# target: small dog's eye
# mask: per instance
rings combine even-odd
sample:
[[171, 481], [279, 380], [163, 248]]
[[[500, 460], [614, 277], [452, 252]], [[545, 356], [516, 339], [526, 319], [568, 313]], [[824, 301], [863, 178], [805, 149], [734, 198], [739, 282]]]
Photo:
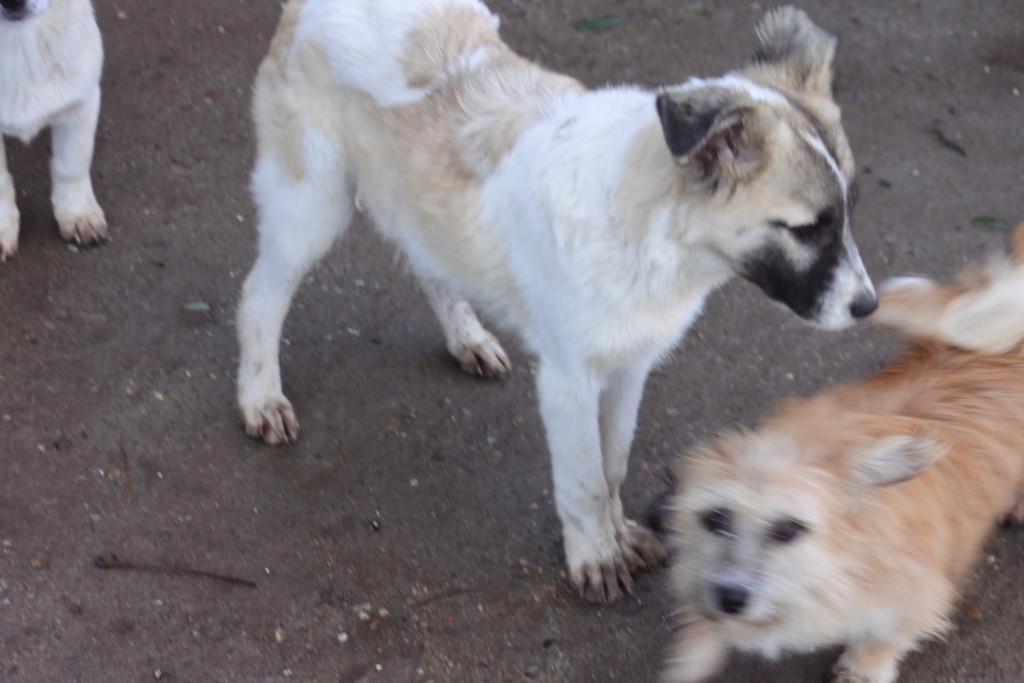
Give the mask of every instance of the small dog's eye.
[[769, 530], [768, 535], [771, 540], [781, 543], [788, 543], [806, 531], [806, 526], [794, 520], [787, 519], [775, 523]]
[[728, 511], [718, 510], [713, 509], [703, 513], [700, 520], [703, 527], [708, 531], [714, 533], [730, 533], [732, 526], [732, 519]]

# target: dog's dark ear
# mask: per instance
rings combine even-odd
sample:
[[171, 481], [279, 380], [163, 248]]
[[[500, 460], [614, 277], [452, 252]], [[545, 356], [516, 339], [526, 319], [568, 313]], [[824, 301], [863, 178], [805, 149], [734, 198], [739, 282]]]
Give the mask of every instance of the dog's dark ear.
[[755, 60], [762, 66], [773, 70], [777, 76], [795, 90], [823, 97], [831, 97], [832, 65], [838, 41], [835, 36], [814, 24], [803, 11], [788, 6], [769, 11], [756, 28], [760, 44]]
[[884, 417], [872, 416], [868, 432], [878, 431], [854, 464], [855, 473], [866, 485], [877, 486], [893, 484], [914, 478], [947, 453], [948, 448], [944, 440], [923, 420], [896, 416]]
[[679, 165], [686, 169], [695, 169], [700, 180], [738, 181], [748, 177], [761, 166], [763, 156], [753, 121], [755, 112], [749, 107], [735, 104], [729, 105], [715, 98], [709, 98], [699, 90], [676, 93], [661, 93], [656, 100], [656, 107], [667, 146]]

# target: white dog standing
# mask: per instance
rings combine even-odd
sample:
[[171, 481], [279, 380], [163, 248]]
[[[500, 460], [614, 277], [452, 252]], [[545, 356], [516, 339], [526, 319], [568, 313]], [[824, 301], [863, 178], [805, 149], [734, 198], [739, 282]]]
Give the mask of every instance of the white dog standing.
[[793, 8], [770, 13], [759, 27], [760, 50], [756, 63], [719, 79], [693, 80], [658, 94], [630, 86], [589, 91], [569, 77], [548, 72], [512, 52], [499, 38], [496, 18], [478, 0], [290, 0], [257, 80], [254, 109], [259, 148], [252, 186], [260, 214], [259, 256], [245, 283], [238, 320], [241, 351], [237, 394], [246, 429], [272, 444], [295, 439], [299, 423], [282, 389], [278, 356], [281, 329], [293, 295], [306, 273], [345, 230], [356, 207], [368, 213], [381, 233], [399, 245], [430, 299], [454, 356], [471, 372], [502, 374], [509, 362], [498, 341], [479, 323], [468, 300], [520, 336], [538, 358], [537, 391], [552, 461], [554, 488], [571, 582], [587, 599], [600, 602], [616, 601], [632, 588], [631, 572], [662, 562], [665, 550], [650, 531], [624, 517], [620, 495], [645, 380], [650, 368], [671, 350], [697, 315], [708, 292], [738, 273], [801, 316], [824, 327], [838, 328], [874, 310], [876, 297], [848, 229], [854, 165], [831, 93], [831, 66], [836, 40]]
[[[52, 129], [52, 204], [62, 237], [80, 244], [96, 244], [107, 239], [107, 227], [104, 214], [94, 195], [90, 174], [100, 103], [100, 81], [103, 59], [101, 35], [89, 0], [0, 0], [0, 134], [17, 137], [27, 143], [46, 127]], [[16, 254], [20, 227], [13, 180], [7, 169], [2, 137], [0, 137], [0, 261]]]

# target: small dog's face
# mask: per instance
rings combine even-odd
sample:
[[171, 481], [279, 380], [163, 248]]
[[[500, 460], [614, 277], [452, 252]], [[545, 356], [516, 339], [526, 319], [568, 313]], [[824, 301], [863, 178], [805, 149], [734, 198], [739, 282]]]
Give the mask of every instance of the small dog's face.
[[698, 189], [696, 220], [705, 224], [714, 247], [734, 270], [803, 318], [825, 328], [840, 328], [874, 311], [878, 301], [850, 232], [850, 213], [856, 198], [853, 159], [831, 93], [831, 67], [836, 40], [797, 10], [787, 7], [770, 13], [758, 28], [763, 47], [754, 65], [719, 79], [691, 81], [660, 95], [656, 103], [667, 143], [689, 187]]
[[[761, 458], [752, 451], [789, 451], [794, 444], [770, 443], [753, 436], [724, 441], [714, 450], [699, 451], [691, 459], [685, 475], [685, 491], [673, 504], [673, 530], [679, 545], [675, 579], [686, 584], [689, 607], [706, 618], [738, 628], [766, 629], [788, 619], [791, 601], [806, 596], [806, 584], [817, 581], [817, 577], [802, 576], [806, 570], [829, 575], [830, 556], [822, 547], [822, 539], [827, 537], [830, 515], [829, 477], [825, 472], [809, 470], [796, 475], [780, 462], [772, 463], [773, 456]], [[764, 460], [765, 467], [751, 467], [754, 460]]]
[[44, 12], [49, 7], [49, 0], [0, 0], [0, 21], [14, 22], [21, 21]]
[[[682, 489], [673, 502], [673, 533], [678, 559], [673, 569], [674, 584], [692, 613], [715, 622], [738, 638], [775, 629], [793, 631], [793, 625], [816, 619], [815, 615], [845, 613], [858, 590], [848, 579], [856, 570], [856, 563], [885, 550], [858, 529], [858, 509], [869, 502], [874, 488], [914, 477], [943, 451], [914, 420], [872, 416], [844, 416], [842, 406], [818, 413], [812, 405], [793, 423], [772, 423], [755, 433], [735, 434], [719, 439], [713, 447], [697, 450], [686, 460]], [[822, 433], [821, 424], [829, 424], [829, 433]]]

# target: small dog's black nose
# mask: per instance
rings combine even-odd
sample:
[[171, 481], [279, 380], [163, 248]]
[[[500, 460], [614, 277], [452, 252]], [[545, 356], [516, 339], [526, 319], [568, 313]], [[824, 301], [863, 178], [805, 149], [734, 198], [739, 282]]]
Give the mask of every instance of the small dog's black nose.
[[736, 586], [715, 586], [715, 592], [719, 608], [722, 612], [732, 615], [738, 614], [743, 611], [749, 599], [749, 595], [746, 589]]
[[27, 2], [27, 0], [0, 0], [0, 6], [11, 12], [18, 12], [24, 10]]
[[869, 295], [856, 298], [850, 306], [850, 313], [855, 318], [862, 318], [867, 316], [876, 310], [878, 303], [877, 297], [873, 295]]

